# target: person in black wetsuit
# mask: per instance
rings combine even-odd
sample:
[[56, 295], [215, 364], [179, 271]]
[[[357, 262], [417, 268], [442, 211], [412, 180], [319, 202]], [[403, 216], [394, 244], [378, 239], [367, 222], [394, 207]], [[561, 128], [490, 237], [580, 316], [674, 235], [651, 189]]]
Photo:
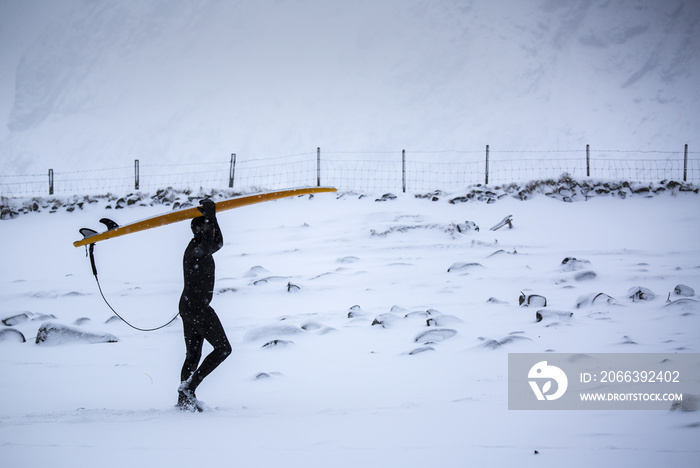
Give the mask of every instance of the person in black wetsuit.
[[[183, 259], [184, 287], [179, 304], [179, 310], [183, 323], [183, 328], [186, 347], [186, 355], [181, 374], [181, 383], [178, 389], [178, 399], [177, 408], [188, 411], [203, 411], [204, 405], [196, 399], [195, 391], [202, 381], [231, 354], [232, 349], [221, 323], [213, 308], [209, 305], [212, 299], [215, 279], [215, 263], [212, 255], [223, 247], [223, 237], [216, 218], [216, 207], [213, 201], [206, 198], [198, 208], [203, 215], [193, 219], [191, 226], [194, 236], [186, 248]], [[206, 339], [215, 349], [200, 363], [203, 343]]]

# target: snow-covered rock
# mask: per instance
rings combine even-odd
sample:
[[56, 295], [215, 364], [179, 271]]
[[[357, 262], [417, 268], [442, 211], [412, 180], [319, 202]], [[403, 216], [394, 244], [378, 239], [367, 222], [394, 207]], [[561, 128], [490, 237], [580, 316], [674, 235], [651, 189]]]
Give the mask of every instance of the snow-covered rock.
[[47, 322], [40, 327], [37, 333], [35, 343], [43, 345], [59, 345], [71, 343], [85, 343], [89, 344], [102, 343], [115, 343], [120, 340], [113, 335], [105, 333], [93, 333], [73, 328], [59, 323], [51, 322]]

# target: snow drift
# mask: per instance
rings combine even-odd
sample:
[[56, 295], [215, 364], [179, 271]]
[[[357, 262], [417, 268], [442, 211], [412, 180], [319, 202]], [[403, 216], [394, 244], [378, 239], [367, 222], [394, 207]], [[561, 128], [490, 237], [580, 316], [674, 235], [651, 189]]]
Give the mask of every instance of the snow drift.
[[[689, 467], [697, 459], [698, 399], [692, 395], [662, 411], [508, 411], [507, 353], [537, 352], [698, 353], [700, 305], [700, 254], [696, 237], [700, 224], [696, 192], [667, 190], [620, 196], [613, 194], [568, 202], [536, 192], [525, 200], [508, 195], [489, 202], [449, 203], [464, 193], [427, 197], [344, 194], [288, 199], [221, 213], [219, 220], [226, 244], [218, 254], [214, 302], [235, 352], [197, 391], [212, 410], [201, 414], [183, 414], [173, 409], [184, 350], [180, 321], [154, 333], [140, 333], [113, 319], [98, 294], [84, 250], [71, 247], [79, 227], [94, 225], [105, 213], [121, 223], [163, 212], [163, 204], [138, 203], [108, 210], [104, 198], [81, 209], [31, 212], [0, 222], [4, 267], [0, 272], [0, 329], [0, 341], [3, 402], [0, 406], [0, 458], [8, 465], [89, 466], [98, 458], [102, 466], [209, 463], [213, 464], [323, 466], [464, 466], [466, 460], [505, 466], [590, 466], [666, 464]], [[103, 242], [95, 247], [101, 283], [113, 306], [138, 326], [151, 327], [172, 319], [182, 286], [182, 252], [191, 235], [186, 222]], [[79, 339], [46, 347], [32, 339], [46, 321], [80, 332], [117, 337], [119, 341], [101, 344]], [[512, 228], [487, 229], [508, 214], [513, 214]], [[467, 220], [484, 229], [445, 230]], [[448, 271], [453, 264], [481, 266]], [[576, 275], [595, 272], [584, 280]]]

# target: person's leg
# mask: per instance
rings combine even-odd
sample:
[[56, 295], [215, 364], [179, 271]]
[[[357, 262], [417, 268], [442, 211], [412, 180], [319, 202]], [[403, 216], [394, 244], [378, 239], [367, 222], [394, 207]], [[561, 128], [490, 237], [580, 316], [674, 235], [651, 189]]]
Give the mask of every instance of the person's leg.
[[199, 315], [195, 323], [199, 335], [212, 345], [213, 351], [205, 357], [201, 364], [193, 373], [186, 387], [193, 392], [199, 386], [203, 379], [207, 376], [223, 362], [231, 353], [232, 349], [219, 318], [211, 307], [209, 307]]
[[202, 348], [204, 339], [190, 319], [189, 314], [182, 314], [181, 310], [181, 315], [183, 322], [183, 331], [186, 347], [186, 355], [181, 372], [181, 383], [178, 389], [178, 400], [176, 407], [185, 411], [202, 411], [203, 408], [196, 398], [194, 392], [188, 389], [188, 382], [198, 367], [202, 352]]
[[201, 359], [202, 349], [204, 339], [201, 334], [197, 331], [196, 327], [183, 317], [183, 329], [186, 348], [186, 355], [181, 372], [181, 382], [188, 380], [196, 370]]

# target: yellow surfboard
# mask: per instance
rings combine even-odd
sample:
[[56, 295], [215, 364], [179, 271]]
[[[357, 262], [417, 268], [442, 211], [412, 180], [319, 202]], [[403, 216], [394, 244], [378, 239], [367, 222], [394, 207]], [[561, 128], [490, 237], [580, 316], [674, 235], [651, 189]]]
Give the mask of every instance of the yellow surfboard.
[[[105, 240], [153, 228], [170, 224], [197, 217], [203, 216], [196, 206], [151, 217], [146, 219], [121, 226], [114, 226], [105, 231], [100, 233], [87, 229], [82, 229], [81, 233], [86, 237], [73, 243], [75, 247], [93, 244]], [[299, 188], [268, 192], [252, 195], [241, 196], [216, 202], [216, 213], [223, 211], [277, 199], [302, 195], [338, 191], [332, 187], [310, 187], [308, 188]]]

